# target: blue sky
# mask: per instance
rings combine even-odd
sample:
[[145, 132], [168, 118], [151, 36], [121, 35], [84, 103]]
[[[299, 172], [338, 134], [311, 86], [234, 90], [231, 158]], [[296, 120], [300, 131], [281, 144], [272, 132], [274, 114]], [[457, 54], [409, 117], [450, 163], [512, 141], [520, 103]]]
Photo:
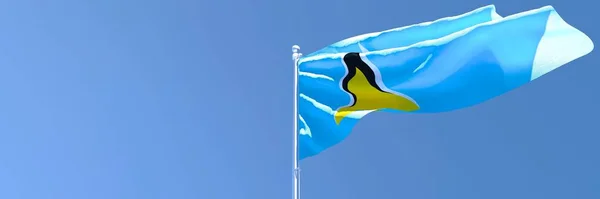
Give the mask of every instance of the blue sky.
[[[503, 16], [551, 4], [565, 20], [595, 40], [600, 37], [600, 30], [592, 19], [598, 19], [597, 3], [580, 0], [437, 1], [331, 0], [280, 1], [272, 0], [172, 1], [140, 0], [119, 1], [115, 0], [93, 1], [60, 0], [54, 1], [21, 0], [0, 2], [0, 198], [39, 199], [133, 199], [234, 199], [280, 199], [292, 196], [292, 95], [293, 71], [290, 48], [292, 44], [300, 44], [305, 54], [347, 37], [459, 14], [493, 3]], [[302, 161], [302, 198], [319, 199], [341, 198], [480, 199], [532, 198], [561, 199], [566, 198], [591, 199], [600, 197], [600, 146], [596, 112], [600, 111], [597, 73], [600, 56], [593, 52], [515, 91], [475, 107], [443, 114], [419, 115], [380, 113], [369, 115], [357, 125], [352, 135], [344, 142], [318, 156]]]

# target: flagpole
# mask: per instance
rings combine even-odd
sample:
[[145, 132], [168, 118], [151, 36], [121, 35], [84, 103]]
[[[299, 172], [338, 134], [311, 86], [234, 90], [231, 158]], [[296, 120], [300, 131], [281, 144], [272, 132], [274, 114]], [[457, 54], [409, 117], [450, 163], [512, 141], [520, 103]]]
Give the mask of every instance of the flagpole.
[[298, 70], [299, 72], [298, 65], [298, 60], [303, 54], [299, 52], [301, 48], [297, 45], [293, 45], [292, 47], [294, 66], [294, 151], [293, 171], [294, 179], [294, 195], [293, 199], [300, 199], [300, 178], [299, 155], [299, 145], [298, 124]]

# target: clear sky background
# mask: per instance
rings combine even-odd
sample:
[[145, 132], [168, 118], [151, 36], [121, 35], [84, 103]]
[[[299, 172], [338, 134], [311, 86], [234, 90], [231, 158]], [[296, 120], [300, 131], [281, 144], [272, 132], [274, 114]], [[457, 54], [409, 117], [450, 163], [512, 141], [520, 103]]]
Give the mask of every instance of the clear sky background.
[[[292, 94], [293, 68], [291, 58], [291, 45], [300, 44], [305, 54], [350, 36], [402, 26], [459, 14], [493, 3], [503, 16], [552, 4], [565, 20], [591, 37], [598, 44], [600, 36], [598, 4], [588, 0], [509, 0], [505, 1], [445, 0], [306, 0], [302, 1], [274, 0], [53, 0], [0, 1], [0, 199], [283, 199], [292, 197]], [[369, 115], [360, 122], [347, 140], [316, 157], [303, 161], [302, 199], [600, 199], [600, 132], [598, 116], [600, 109], [599, 55], [597, 50], [515, 91], [474, 107], [444, 114], [420, 115], [381, 113]]]

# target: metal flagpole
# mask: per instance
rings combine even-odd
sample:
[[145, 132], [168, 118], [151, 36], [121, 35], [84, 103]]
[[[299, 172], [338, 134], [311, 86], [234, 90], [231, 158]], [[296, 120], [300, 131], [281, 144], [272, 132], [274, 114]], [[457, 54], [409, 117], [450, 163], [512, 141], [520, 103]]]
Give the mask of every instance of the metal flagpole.
[[294, 162], [293, 170], [294, 180], [294, 199], [300, 199], [300, 175], [299, 158], [298, 123], [298, 70], [299, 72], [298, 65], [298, 60], [303, 55], [299, 52], [301, 48], [297, 45], [293, 45], [292, 47], [294, 66]]

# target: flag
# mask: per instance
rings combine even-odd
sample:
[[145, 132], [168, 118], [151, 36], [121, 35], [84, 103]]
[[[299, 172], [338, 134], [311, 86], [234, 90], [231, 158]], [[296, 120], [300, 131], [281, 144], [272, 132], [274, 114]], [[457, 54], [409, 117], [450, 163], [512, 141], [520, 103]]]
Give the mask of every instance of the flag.
[[316, 155], [342, 141], [347, 137], [358, 120], [370, 112], [385, 111], [405, 113], [433, 113], [450, 111], [476, 105], [519, 87], [565, 64], [591, 52], [594, 44], [585, 34], [566, 23], [551, 6], [528, 11], [505, 17], [496, 14], [495, 7], [491, 5], [458, 16], [445, 18], [430, 22], [352, 37], [333, 44], [299, 59], [298, 63], [298, 112], [299, 160]]

